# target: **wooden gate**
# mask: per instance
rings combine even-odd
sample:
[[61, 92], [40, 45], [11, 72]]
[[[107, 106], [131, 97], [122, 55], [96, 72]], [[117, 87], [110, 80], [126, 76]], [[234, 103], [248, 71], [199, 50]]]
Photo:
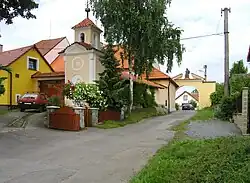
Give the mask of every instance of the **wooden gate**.
[[58, 110], [50, 114], [49, 121], [49, 127], [51, 128], [64, 130], [75, 131], [79, 131], [80, 129], [80, 115], [75, 113], [70, 107], [63, 107]]

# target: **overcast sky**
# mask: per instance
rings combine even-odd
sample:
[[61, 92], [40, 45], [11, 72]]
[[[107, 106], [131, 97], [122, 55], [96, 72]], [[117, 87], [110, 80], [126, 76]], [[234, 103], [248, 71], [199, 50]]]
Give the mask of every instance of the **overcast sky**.
[[[250, 0], [209, 0], [204, 1], [196, 0], [172, 0], [172, 4], [168, 11], [169, 19], [177, 26], [184, 30], [182, 38], [223, 32], [223, 17], [221, 17], [221, 8], [230, 7], [232, 11], [229, 16], [230, 46], [230, 67], [233, 62], [242, 59], [246, 62], [247, 53], [250, 42]], [[36, 13], [37, 19], [33, 20], [27, 20], [20, 18], [15, 18], [13, 25], [0, 24], [1, 32], [0, 44], [4, 44], [4, 50], [12, 49], [32, 44], [43, 39], [54, 38], [66, 36], [70, 42], [73, 42], [73, 30], [70, 28], [85, 18], [86, 14], [84, 10], [86, 5], [84, 0], [40, 0], [40, 8], [32, 12]], [[202, 68], [205, 63], [208, 67], [208, 80], [223, 81], [224, 47], [224, 40], [223, 36], [209, 37], [182, 41], [187, 50], [183, 56], [182, 66], [178, 67], [176, 63], [170, 75], [172, 76], [176, 75], [188, 68], [192, 72], [200, 74], [198, 70]], [[95, 20], [91, 13], [91, 18]], [[161, 67], [163, 72], [165, 67]], [[97, 25], [101, 26], [99, 21]]]

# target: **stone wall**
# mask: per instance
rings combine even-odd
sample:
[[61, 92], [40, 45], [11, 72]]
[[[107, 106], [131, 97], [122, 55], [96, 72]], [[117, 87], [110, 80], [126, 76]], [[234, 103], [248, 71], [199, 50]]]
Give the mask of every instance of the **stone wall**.
[[248, 130], [248, 120], [249, 122], [248, 115], [248, 88], [246, 87], [244, 87], [242, 93], [242, 113], [237, 114], [236, 113], [233, 117], [234, 122], [241, 131], [243, 135], [246, 135]]

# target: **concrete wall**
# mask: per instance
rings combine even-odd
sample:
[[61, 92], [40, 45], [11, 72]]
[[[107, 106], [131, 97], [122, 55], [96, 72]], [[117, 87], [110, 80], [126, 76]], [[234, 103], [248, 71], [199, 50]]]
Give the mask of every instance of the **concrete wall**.
[[243, 135], [246, 135], [248, 131], [248, 123], [249, 119], [248, 114], [249, 111], [248, 106], [248, 88], [246, 87], [247, 88], [243, 88], [242, 97], [242, 113], [236, 114], [233, 116], [233, 120], [234, 122], [241, 131]]
[[[153, 82], [161, 84], [167, 87], [168, 87], [169, 84], [170, 99], [170, 111], [175, 111], [175, 97], [176, 89], [177, 89], [175, 85], [173, 84], [167, 79], [162, 79], [164, 80], [152, 80]], [[157, 104], [161, 105], [165, 105], [165, 101], [168, 101], [168, 88], [164, 88], [166, 89], [160, 89], [156, 90], [156, 96], [155, 96]], [[170, 82], [170, 86], [169, 83], [169, 81]]]

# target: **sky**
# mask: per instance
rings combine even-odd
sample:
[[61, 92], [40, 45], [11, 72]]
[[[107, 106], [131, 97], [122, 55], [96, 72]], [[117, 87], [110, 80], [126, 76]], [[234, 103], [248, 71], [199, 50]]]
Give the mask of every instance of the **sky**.
[[[170, 21], [183, 30], [182, 38], [223, 32], [223, 17], [221, 17], [221, 8], [230, 7], [232, 12], [229, 15], [229, 33], [230, 49], [230, 67], [234, 61], [242, 60], [249, 66], [246, 62], [247, 53], [250, 42], [250, 13], [249, 9], [250, 5], [250, 0], [209, 0], [204, 1], [196, 0], [172, 0], [171, 6], [167, 9], [167, 14]], [[0, 41], [5, 50], [14, 49], [19, 47], [33, 44], [39, 40], [66, 36], [71, 43], [74, 41], [74, 33], [71, 27], [83, 20], [86, 16], [85, 10], [86, 4], [85, 0], [39, 0], [39, 8], [33, 11], [37, 18], [28, 20], [19, 17], [14, 19], [13, 25], [7, 25], [2, 22], [0, 24], [0, 32], [1, 36]], [[183, 60], [180, 68], [176, 63], [169, 75], [174, 76], [185, 71], [186, 67], [195, 74], [203, 75], [203, 73], [198, 71], [206, 64], [208, 68], [208, 80], [222, 82], [224, 69], [224, 37], [223, 36], [217, 36], [195, 39], [184, 40], [180, 42], [185, 45], [186, 51], [183, 55]], [[90, 17], [95, 23], [95, 19], [91, 12]], [[165, 71], [167, 67], [161, 66], [161, 70]], [[102, 28], [101, 23], [97, 21], [97, 25]]]

